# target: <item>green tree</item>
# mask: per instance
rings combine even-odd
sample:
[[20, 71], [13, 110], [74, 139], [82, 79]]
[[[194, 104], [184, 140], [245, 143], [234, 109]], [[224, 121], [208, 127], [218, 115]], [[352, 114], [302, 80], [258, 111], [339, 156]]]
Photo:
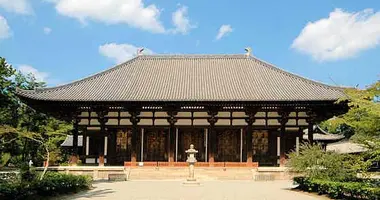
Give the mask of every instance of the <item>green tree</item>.
[[[44, 82], [38, 82], [32, 73], [26, 75], [16, 71], [12, 66], [7, 63], [4, 58], [0, 58], [0, 98], [1, 102], [0, 107], [0, 131], [0, 159], [2, 162], [0, 166], [11, 163], [18, 166], [21, 162], [25, 164], [31, 158], [35, 164], [40, 165], [47, 158], [46, 153], [48, 149], [49, 153], [49, 160], [53, 162], [64, 162], [64, 157], [60, 150], [60, 146], [67, 134], [71, 134], [72, 125], [66, 122], [60, 121], [37, 111], [21, 102], [15, 93], [15, 89], [18, 88], [29, 90], [47, 86]], [[44, 143], [42, 146], [41, 141]]]
[[335, 133], [342, 134], [349, 138], [355, 142], [363, 144], [367, 149], [367, 151], [361, 154], [362, 162], [360, 165], [364, 173], [373, 162], [380, 162], [380, 81], [378, 81], [363, 90], [352, 88], [344, 90], [348, 97], [348, 98], [341, 100], [349, 100], [350, 109], [347, 113], [328, 120], [322, 123], [322, 126], [329, 130], [330, 132]]
[[340, 116], [335, 117], [326, 121], [322, 123], [322, 127], [327, 128], [330, 132], [335, 133], [344, 134], [349, 138], [352, 134], [352, 139], [357, 141], [374, 140], [379, 140], [380, 136], [380, 101], [379, 103], [380, 95], [380, 80], [363, 90], [352, 88], [346, 89], [345, 92], [348, 97], [340, 100], [349, 100], [350, 109], [347, 113]]
[[14, 117], [17, 113], [17, 102], [16, 102], [14, 97], [15, 85], [13, 81], [12, 82], [12, 77], [15, 75], [16, 71], [12, 66], [7, 63], [5, 59], [0, 57], [0, 112], [0, 125], [3, 124], [11, 124], [15, 126], [16, 126], [17, 123], [14, 119]]
[[288, 161], [287, 165], [292, 171], [300, 173], [307, 177], [325, 180], [340, 181], [348, 180], [354, 178], [358, 169], [361, 169], [361, 158], [355, 156], [340, 154], [333, 152], [325, 152], [320, 145], [315, 145], [305, 144], [300, 146], [300, 150], [298, 154], [295, 152], [290, 152]]

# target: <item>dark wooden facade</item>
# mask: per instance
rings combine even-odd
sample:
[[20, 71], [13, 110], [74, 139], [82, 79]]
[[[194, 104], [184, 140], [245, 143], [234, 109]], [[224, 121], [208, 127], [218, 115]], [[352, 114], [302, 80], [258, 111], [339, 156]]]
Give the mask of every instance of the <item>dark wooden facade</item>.
[[[346, 110], [346, 103], [337, 104], [333, 102], [298, 102], [294, 104], [285, 103], [257, 104], [227, 102], [215, 103], [193, 103], [189, 104], [175, 103], [170, 105], [154, 103], [123, 105], [85, 105], [72, 102], [58, 105], [59, 109], [45, 105], [33, 104], [34, 107], [63, 119], [72, 120], [74, 124], [73, 155], [81, 157], [83, 163], [99, 163], [99, 157], [104, 157], [107, 165], [122, 165], [127, 162], [131, 164], [141, 162], [153, 163], [168, 162], [169, 165], [186, 161], [185, 151], [192, 143], [199, 151], [198, 160], [209, 164], [216, 163], [245, 163], [249, 166], [257, 163], [261, 166], [274, 166], [284, 164], [286, 153], [296, 149], [296, 145], [302, 142], [302, 130], [306, 128], [312, 128], [314, 124]], [[77, 138], [79, 134], [83, 135], [83, 152], [77, 152]], [[313, 142], [312, 133], [309, 140]]]

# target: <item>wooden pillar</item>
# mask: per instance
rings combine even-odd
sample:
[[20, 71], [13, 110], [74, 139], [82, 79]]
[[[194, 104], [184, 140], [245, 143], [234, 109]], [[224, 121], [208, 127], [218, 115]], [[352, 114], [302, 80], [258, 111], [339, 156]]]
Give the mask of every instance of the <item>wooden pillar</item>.
[[208, 134], [209, 136], [208, 131], [208, 129], [206, 128], [204, 129], [205, 133], [204, 137], [205, 139], [205, 162], [208, 162], [208, 142], [209, 138]]
[[112, 165], [115, 164], [116, 160], [116, 142], [117, 132], [113, 131], [111, 133], [110, 131], [107, 138], [108, 140], [108, 146], [107, 159], [107, 163]]
[[140, 162], [143, 162], [144, 160], [144, 128], [142, 128], [141, 131], [141, 138], [140, 143], [141, 141], [140, 148], [141, 146], [140, 153]]
[[248, 124], [247, 128], [246, 139], [247, 158], [247, 163], [252, 163], [253, 161], [253, 145], [252, 141], [253, 137], [252, 138], [253, 131], [252, 124]]
[[211, 116], [207, 119], [210, 125], [209, 127], [208, 136], [208, 148], [209, 146], [208, 155], [208, 161], [210, 164], [210, 166], [213, 166], [213, 164], [215, 161], [214, 156], [215, 158], [215, 152], [217, 151], [217, 147], [216, 144], [217, 138], [215, 130], [215, 123], [216, 123], [218, 119], [217, 120], [216, 116], [218, 112], [215, 109], [208, 111], [208, 115]]
[[285, 165], [286, 157], [285, 153], [286, 145], [286, 140], [285, 136], [286, 130], [286, 124], [288, 121], [288, 117], [290, 113], [290, 112], [284, 109], [283, 109], [278, 112], [280, 116], [280, 120], [279, 118], [278, 120], [281, 125], [280, 130], [280, 163], [279, 163], [281, 167]]
[[314, 110], [312, 109], [306, 112], [306, 113], [308, 116], [307, 120], [306, 120], [308, 124], [308, 140], [311, 145], [313, 145], [314, 144], [313, 133], [314, 132], [313, 127], [315, 123], [317, 115], [316, 112], [312, 111]]
[[[100, 122], [100, 135], [104, 138], [104, 137], [107, 133], [106, 132], [106, 128], [105, 126], [108, 121], [108, 118], [105, 117], [108, 113], [107, 109], [101, 108], [97, 111], [98, 118], [99, 124]], [[98, 159], [99, 166], [104, 166], [104, 161], [105, 157], [104, 152], [105, 154], [104, 148], [105, 147], [101, 148], [103, 146], [99, 144], [99, 161]], [[103, 141], [104, 144], [104, 139]]]
[[314, 144], [313, 135], [314, 129], [313, 131], [313, 126], [314, 126], [311, 120], [310, 120], [308, 124], [308, 139], [309, 143], [313, 145]]
[[285, 164], [286, 157], [285, 156], [286, 143], [285, 132], [285, 124], [281, 124], [280, 139], [280, 166], [284, 166]]
[[79, 117], [78, 119], [79, 112], [75, 112], [73, 119], [73, 145], [72, 154], [70, 160], [70, 165], [77, 165], [78, 157], [78, 140], [79, 130], [78, 125], [80, 121]]
[[83, 130], [82, 139], [82, 163], [84, 164], [86, 163], [86, 159], [87, 153], [86, 154], [87, 148], [87, 130], [85, 130], [87, 129]]
[[250, 165], [253, 161], [253, 152], [252, 145], [253, 147], [252, 140], [253, 128], [252, 126], [255, 121], [255, 116], [258, 110], [257, 108], [247, 108], [247, 110], [245, 112], [245, 114], [249, 117], [245, 119], [245, 121], [247, 124], [246, 140], [247, 158], [247, 164]]
[[131, 146], [131, 162], [136, 162], [137, 160], [137, 146], [138, 148], [137, 142], [137, 138], [139, 133], [138, 128], [138, 123], [140, 122], [140, 118], [138, 118], [138, 116], [140, 113], [139, 111], [133, 110], [128, 112], [132, 115], [131, 116], [130, 120], [132, 124], [132, 129]]
[[253, 136], [252, 138], [253, 132], [253, 123], [255, 122], [255, 118], [254, 118], [256, 114], [258, 109], [250, 108], [249, 107], [245, 113], [249, 117], [246, 119], [245, 120], [247, 124], [246, 138], [246, 142], [247, 160], [248, 161], [246, 161], [249, 166], [253, 161], [253, 141], [252, 143]]
[[178, 120], [174, 117], [177, 115], [177, 112], [173, 110], [175, 108], [170, 108], [170, 109], [167, 113], [169, 116], [168, 121], [170, 125], [169, 136], [169, 149], [168, 156], [169, 154], [168, 162], [172, 163], [173, 162], [175, 161], [176, 142], [176, 129], [175, 124], [177, 121]]

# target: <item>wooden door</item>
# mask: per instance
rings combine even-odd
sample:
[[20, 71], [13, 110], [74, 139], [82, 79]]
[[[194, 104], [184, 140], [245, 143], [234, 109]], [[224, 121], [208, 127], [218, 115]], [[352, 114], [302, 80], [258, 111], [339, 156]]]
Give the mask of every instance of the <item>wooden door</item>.
[[131, 150], [132, 142], [131, 144], [132, 134], [132, 130], [130, 129], [126, 129], [124, 130], [120, 129], [115, 131], [116, 137], [116, 141], [115, 163], [118, 164], [122, 164], [126, 161], [130, 161], [131, 159]]
[[[240, 162], [240, 129], [217, 129], [217, 142], [216, 140], [217, 151], [215, 155], [215, 161], [218, 162]], [[210, 141], [213, 142], [215, 141]]]
[[179, 149], [178, 157], [178, 161], [183, 162], [185, 162], [187, 158], [187, 155], [185, 151], [189, 149], [190, 145], [193, 144], [195, 149], [199, 151], [196, 155], [196, 157], [197, 161], [202, 162], [206, 161], [205, 160], [205, 136], [204, 129], [198, 128], [194, 129], [188, 128], [189, 129], [184, 128], [184, 129], [180, 128], [179, 131], [179, 142], [178, 151]]
[[169, 131], [166, 129], [146, 128], [148, 129], [144, 129], [144, 161], [168, 161], [167, 144], [167, 139]]

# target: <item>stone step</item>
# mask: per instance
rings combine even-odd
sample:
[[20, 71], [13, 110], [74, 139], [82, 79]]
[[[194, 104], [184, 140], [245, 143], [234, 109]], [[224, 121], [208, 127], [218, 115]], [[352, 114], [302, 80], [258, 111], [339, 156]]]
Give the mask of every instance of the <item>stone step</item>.
[[[188, 178], [188, 169], [184, 168], [131, 168], [130, 171], [129, 180], [152, 180], [175, 179], [180, 179], [182, 180]], [[221, 169], [216, 168], [214, 169], [195, 169], [195, 177], [200, 180], [252, 180], [254, 176], [253, 175], [253, 171], [250, 169], [225, 169], [227, 170]]]

